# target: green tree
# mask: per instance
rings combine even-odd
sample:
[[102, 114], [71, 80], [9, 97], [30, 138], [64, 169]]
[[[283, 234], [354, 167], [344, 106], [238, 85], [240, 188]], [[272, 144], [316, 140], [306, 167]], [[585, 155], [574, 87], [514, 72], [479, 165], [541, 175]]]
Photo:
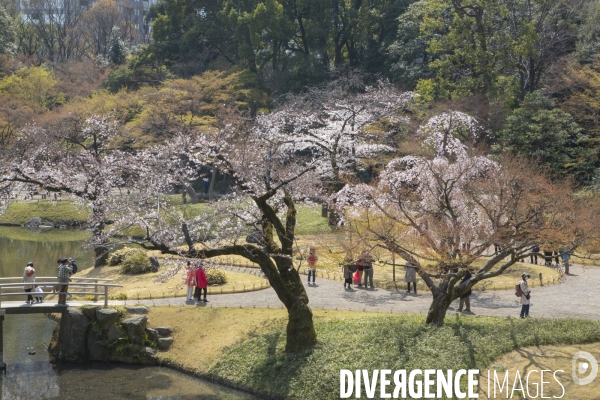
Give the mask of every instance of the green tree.
[[593, 151], [588, 147], [588, 137], [574, 120], [570, 114], [558, 108], [551, 99], [536, 91], [526, 96], [523, 107], [516, 109], [509, 115], [503, 128], [498, 134], [496, 150], [509, 150], [530, 157], [540, 165], [547, 168], [555, 175], [560, 177], [569, 176], [581, 184], [589, 183], [593, 177], [596, 158]]
[[128, 52], [128, 50], [124, 42], [121, 38], [120, 31], [119, 27], [114, 26], [109, 37], [108, 42], [109, 47], [108, 52], [108, 57], [111, 62], [116, 65], [120, 65], [125, 63]]
[[584, 0], [569, 2], [562, 0], [540, 0], [536, 1], [512, 0], [501, 2], [494, 0], [421, 0], [412, 5], [407, 13], [400, 17], [400, 28], [397, 41], [390, 46], [390, 54], [397, 57], [394, 70], [403, 78], [418, 79], [417, 90], [427, 100], [442, 98], [458, 98], [478, 93], [488, 98], [523, 99], [526, 93], [536, 91], [543, 75], [558, 58], [575, 50], [577, 27], [580, 22]]
[[0, 4], [0, 54], [13, 54], [15, 51], [15, 44], [14, 46], [15, 35], [12, 18], [8, 14], [4, 8]]

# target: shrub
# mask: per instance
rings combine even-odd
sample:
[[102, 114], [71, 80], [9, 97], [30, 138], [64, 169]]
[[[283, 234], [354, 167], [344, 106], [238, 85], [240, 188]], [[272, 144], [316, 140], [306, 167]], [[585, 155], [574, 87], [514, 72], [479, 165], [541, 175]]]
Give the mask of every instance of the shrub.
[[109, 298], [111, 300], [126, 300], [128, 299], [128, 295], [125, 293], [120, 292], [113, 295], [110, 295]]
[[123, 248], [113, 252], [108, 256], [108, 265], [118, 265], [122, 263], [127, 255], [135, 253], [136, 249], [132, 247], [123, 247]]
[[123, 257], [121, 263], [121, 272], [128, 274], [141, 274], [151, 272], [152, 268], [151, 263], [144, 250], [138, 249], [129, 249]]
[[209, 285], [221, 285], [227, 283], [227, 276], [225, 272], [220, 270], [214, 269], [207, 269], [206, 273], [207, 279]]

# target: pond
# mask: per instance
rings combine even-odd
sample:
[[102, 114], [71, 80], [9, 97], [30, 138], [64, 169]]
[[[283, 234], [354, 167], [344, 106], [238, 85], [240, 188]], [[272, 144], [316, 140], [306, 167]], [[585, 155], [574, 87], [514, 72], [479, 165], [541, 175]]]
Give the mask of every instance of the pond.
[[[4, 360], [8, 366], [8, 374], [0, 379], [2, 399], [92, 399], [96, 400], [121, 399], [193, 400], [208, 399], [254, 399], [254, 396], [238, 392], [163, 367], [144, 367], [119, 364], [85, 364], [51, 365], [46, 349], [56, 323], [42, 315], [6, 315], [4, 325]], [[63, 257], [72, 257], [76, 259], [80, 268], [88, 268], [93, 266], [93, 252], [84, 248], [82, 244], [87, 237], [85, 232], [53, 230], [48, 232], [34, 233], [22, 228], [0, 227], [0, 277], [22, 276], [27, 261], [33, 261], [38, 276], [56, 276], [56, 259]]]
[[33, 262], [37, 276], [56, 276], [57, 266], [56, 262], [58, 258], [69, 257], [75, 259], [80, 269], [88, 268], [93, 266], [93, 250], [84, 248], [83, 243], [88, 237], [88, 233], [84, 231], [53, 230], [36, 233], [20, 227], [0, 227], [0, 277], [22, 277], [25, 266], [29, 261]]

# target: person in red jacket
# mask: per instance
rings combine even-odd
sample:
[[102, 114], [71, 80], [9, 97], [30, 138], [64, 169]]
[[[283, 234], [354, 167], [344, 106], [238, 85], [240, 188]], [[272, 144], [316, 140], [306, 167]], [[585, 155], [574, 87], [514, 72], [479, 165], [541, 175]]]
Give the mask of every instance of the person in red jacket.
[[196, 271], [196, 292], [194, 297], [198, 299], [198, 303], [200, 301], [202, 289], [204, 292], [204, 299], [201, 301], [207, 302], [207, 288], [208, 284], [206, 275], [204, 267], [201, 263]]

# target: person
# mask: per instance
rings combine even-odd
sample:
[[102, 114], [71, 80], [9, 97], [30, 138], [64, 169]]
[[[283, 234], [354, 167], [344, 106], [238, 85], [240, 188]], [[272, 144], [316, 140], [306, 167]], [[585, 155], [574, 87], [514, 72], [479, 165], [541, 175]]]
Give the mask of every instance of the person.
[[569, 275], [570, 266], [569, 262], [570, 258], [570, 254], [569, 253], [571, 250], [570, 246], [565, 246], [561, 251], [562, 253], [561, 258], [565, 269], [565, 273]]
[[543, 249], [544, 258], [545, 262], [543, 263], [547, 266], [551, 266], [552, 264], [552, 251], [548, 251], [547, 247]]
[[[462, 295], [460, 296], [460, 300], [458, 312], [463, 312], [463, 306], [465, 307], [464, 312], [470, 312], [470, 295], [472, 294], [472, 290], [470, 289]], [[459, 284], [459, 285], [464, 283], [471, 279], [472, 275], [470, 269], [467, 269], [465, 274], [461, 280]]]
[[68, 286], [72, 273], [72, 269], [68, 263], [68, 259], [64, 258], [57, 260], [59, 264], [57, 276], [58, 283], [56, 287], [56, 291], [59, 292], [58, 305], [66, 305], [67, 294], [68, 290]]
[[342, 266], [343, 270], [344, 279], [345, 279], [344, 283], [344, 287], [345, 289], [347, 284], [348, 289], [351, 289], [352, 280], [353, 278], [353, 274], [356, 270], [356, 266], [352, 261], [352, 257], [348, 255], [349, 256], [346, 256], [344, 265]]
[[35, 287], [35, 270], [32, 262], [28, 262], [28, 263], [24, 270], [23, 279], [23, 283], [27, 283], [24, 286], [24, 291], [28, 293], [27, 297], [26, 304], [33, 304], [34, 301], [31, 292]]
[[[440, 277], [440, 281], [439, 283], [440, 285], [444, 283], [444, 282], [448, 282], [449, 280], [448, 274], [450, 273], [449, 267], [447, 265], [442, 272]], [[415, 287], [415, 294], [416, 292], [416, 285]]]
[[73, 258], [69, 258], [68, 260], [70, 265], [72, 269], [72, 274], [73, 274], [77, 273], [78, 269], [78, 267], [74, 259]]
[[362, 280], [364, 267], [363, 266], [363, 261], [361, 257], [356, 263], [357, 272], [358, 274], [358, 287], [362, 287]]
[[416, 270], [414, 268], [408, 267], [406, 269], [404, 281], [407, 283], [408, 293], [411, 293], [411, 283], [413, 283], [414, 291], [415, 294], [417, 294], [417, 290], [416, 286], [417, 278]]
[[308, 265], [308, 284], [310, 284], [311, 273], [313, 278], [312, 283], [315, 284], [316, 272], [316, 263], [318, 260], [318, 258], [316, 254], [316, 250], [314, 247], [310, 247], [309, 250], [309, 254], [307, 259]]
[[521, 295], [521, 302], [522, 307], [521, 309], [520, 318], [524, 318], [529, 317], [530, 299], [530, 295], [531, 291], [528, 287], [528, 283], [527, 282], [530, 277], [531, 276], [523, 272], [522, 277], [522, 281], [519, 283], [522, 294]]
[[[531, 254], [530, 257], [530, 262], [533, 264], [537, 264], [538, 262], [538, 258], [537, 254]], [[532, 248], [532, 253], [539, 253], [540, 249], [537, 245]]]
[[208, 194], [210, 186], [210, 180], [206, 177], [204, 177], [203, 180], [203, 186], [205, 190], [205, 194]]
[[202, 301], [207, 302], [207, 289], [208, 283], [206, 274], [204, 268], [203, 264], [200, 264], [196, 271], [196, 292], [194, 297], [196, 298], [199, 303], [201, 300], [201, 295], [203, 289], [204, 292], [204, 298]]
[[196, 286], [196, 272], [194, 266], [191, 261], [187, 261], [186, 269], [187, 275], [186, 274], [185, 284], [187, 287], [187, 292], [186, 301], [193, 301], [194, 289]]
[[35, 288], [36, 298], [36, 302], [39, 303], [43, 303], [43, 292], [42, 288], [36, 285]]
[[373, 281], [373, 260], [372, 256], [368, 253], [365, 253], [362, 257], [362, 261], [364, 281], [364, 286], [366, 289], [367, 285], [368, 280], [371, 288], [374, 288]]

